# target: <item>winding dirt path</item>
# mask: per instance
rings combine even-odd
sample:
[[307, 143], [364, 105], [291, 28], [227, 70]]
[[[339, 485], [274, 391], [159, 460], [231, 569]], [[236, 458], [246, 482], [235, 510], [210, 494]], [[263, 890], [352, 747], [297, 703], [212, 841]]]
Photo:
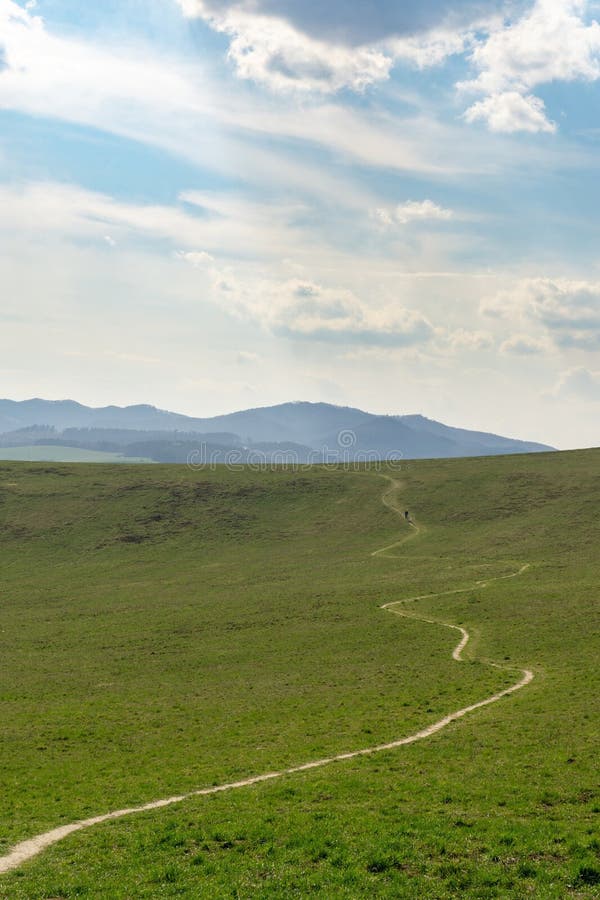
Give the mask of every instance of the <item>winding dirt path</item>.
[[[494, 703], [528, 685], [534, 677], [533, 671], [520, 669], [521, 678], [511, 686], [485, 699], [453, 712], [419, 731], [403, 738], [387, 743], [339, 754], [293, 767], [248, 778], [239, 781], [201, 789], [134, 807], [126, 808], [58, 827], [17, 844], [4, 856], [0, 858], [0, 874], [14, 870], [38, 855], [47, 848], [74, 833], [106, 822], [135, 814], [158, 809], [182, 802], [193, 797], [206, 796], [246, 787], [340, 762], [395, 749], [430, 737], [471, 712]], [[462, 627], [412, 614], [399, 607], [417, 600], [467, 592], [474, 588], [470, 587], [433, 594], [427, 594], [385, 604], [381, 608], [401, 616], [455, 630], [461, 633], [461, 639], [452, 652], [452, 659], [462, 662], [462, 654], [470, 638], [469, 633]], [[392, 485], [383, 495], [382, 502], [395, 513], [402, 514], [394, 498], [401, 489], [401, 483], [385, 475]], [[409, 522], [413, 532], [392, 545], [373, 552], [372, 556], [390, 556], [389, 552], [420, 533], [423, 529], [413, 522]], [[474, 586], [483, 587], [494, 581], [516, 577], [530, 566], [525, 565], [512, 574], [476, 582]], [[496, 668], [513, 671], [513, 668], [494, 663], [487, 663]]]

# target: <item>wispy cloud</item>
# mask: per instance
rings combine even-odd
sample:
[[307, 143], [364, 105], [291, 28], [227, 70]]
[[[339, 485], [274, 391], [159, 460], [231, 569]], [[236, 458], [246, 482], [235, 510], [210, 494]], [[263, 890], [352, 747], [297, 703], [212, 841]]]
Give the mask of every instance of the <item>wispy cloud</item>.
[[110, 196], [71, 185], [48, 182], [19, 185], [0, 185], [0, 229], [11, 232], [60, 234], [78, 240], [97, 239], [113, 249], [142, 241], [157, 240], [180, 251], [182, 244], [191, 249], [182, 251], [191, 263], [202, 264], [211, 257], [207, 251], [230, 247], [242, 256], [258, 258], [279, 258], [289, 251], [290, 246], [308, 246], [312, 241], [310, 231], [294, 224], [294, 208], [269, 202], [250, 204], [231, 195], [184, 193], [180, 205], [122, 202]]
[[[314, 391], [369, 405], [374, 397], [385, 409], [407, 404], [437, 415], [468, 414], [476, 425], [495, 427], [500, 413], [515, 431], [537, 419], [541, 391], [568, 372], [554, 402], [561, 404], [561, 423], [549, 413], [537, 436], [558, 443], [578, 384], [578, 411], [585, 408], [585, 369], [595, 385], [600, 324], [594, 181], [599, 165], [592, 134], [593, 98], [600, 89], [597, 9], [581, 0], [524, 0], [510, 4], [429, 0], [420, 3], [292, 0], [186, 0], [187, 13], [199, 17], [191, 27], [176, 3], [153, 3], [168, 27], [159, 38], [141, 21], [139, 0], [97, 6], [93, 21], [107, 24], [93, 33], [82, 5], [0, 0], [0, 115], [6, 110], [1, 152], [6, 179], [0, 186], [1, 266], [5, 299], [2, 351], [8, 367], [19, 368], [24, 343], [38, 380], [62, 365], [63, 378], [52, 389], [67, 394], [77, 349], [77, 383], [127, 401], [125, 382], [142, 372], [134, 392], [170, 406], [175, 395], [192, 404], [241, 405], [250, 390], [261, 403]], [[198, 372], [199, 360], [214, 373], [240, 366], [234, 381]], [[110, 145], [111, 166], [97, 164], [101, 145]], [[570, 419], [573, 433], [584, 435], [583, 416]], [[199, 400], [199, 385], [209, 385], [211, 398]], [[30, 384], [22, 374], [14, 390]]]
[[245, 179], [303, 184], [308, 191], [314, 182], [317, 192], [351, 198], [354, 192], [349, 183], [340, 191], [344, 179], [325, 174], [313, 163], [297, 160], [293, 144], [276, 152], [256, 145], [255, 138], [260, 135], [291, 139], [303, 145], [315, 144], [372, 166], [385, 166], [400, 170], [444, 173], [457, 167], [440, 153], [436, 136], [429, 141], [422, 120], [409, 121], [403, 134], [383, 115], [368, 115], [336, 105], [309, 105], [300, 116], [284, 102], [271, 101], [251, 93], [239, 93], [213, 81], [201, 62], [179, 59], [159, 60], [127, 45], [108, 47], [78, 38], [58, 36], [49, 31], [43, 20], [9, 0], [1, 0], [1, 26], [6, 66], [0, 74], [0, 107], [92, 126], [156, 145], [214, 169], [234, 173], [243, 153]]

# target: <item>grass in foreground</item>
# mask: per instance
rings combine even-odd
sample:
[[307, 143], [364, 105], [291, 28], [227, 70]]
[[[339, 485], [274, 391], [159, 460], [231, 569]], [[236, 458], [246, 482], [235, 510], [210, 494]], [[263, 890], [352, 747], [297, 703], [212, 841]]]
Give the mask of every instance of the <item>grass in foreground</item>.
[[[74, 819], [399, 738], [516, 680], [516, 675], [485, 666], [483, 658], [536, 669], [536, 679], [527, 689], [451, 726], [429, 741], [373, 757], [127, 819], [73, 836], [0, 882], [2, 897], [362, 897], [552, 897], [600, 895], [597, 769], [598, 714], [596, 562], [599, 452], [411, 464], [400, 476], [406, 485], [403, 500], [427, 528], [388, 557], [370, 557], [371, 551], [393, 542], [405, 526], [380, 503], [385, 484], [376, 473], [329, 470], [193, 473], [184, 469], [1, 465], [0, 493], [5, 525], [0, 547], [4, 601], [2, 632], [2, 851], [23, 838]], [[450, 597], [418, 601], [413, 611], [469, 628], [475, 660], [459, 665], [451, 660], [454, 633], [394, 616], [378, 608], [384, 602], [463, 586], [516, 569], [525, 561], [533, 565], [522, 577]]]

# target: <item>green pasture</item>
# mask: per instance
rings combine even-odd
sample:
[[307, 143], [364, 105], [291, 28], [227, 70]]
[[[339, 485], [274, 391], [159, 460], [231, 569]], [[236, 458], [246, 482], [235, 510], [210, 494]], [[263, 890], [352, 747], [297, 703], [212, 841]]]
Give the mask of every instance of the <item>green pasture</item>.
[[0, 460], [5, 461], [87, 463], [141, 463], [150, 462], [150, 460], [130, 458], [117, 453], [89, 450], [73, 447], [53, 445], [33, 445], [29, 446], [9, 447], [0, 447]]
[[[530, 686], [455, 723], [425, 742], [111, 822], [71, 836], [0, 880], [0, 898], [17, 898], [329, 898], [555, 898], [600, 896], [599, 680], [600, 450], [513, 457], [412, 462], [389, 474], [403, 483], [397, 501], [417, 518], [422, 531], [409, 539], [410, 528], [382, 502], [386, 470], [327, 468], [195, 471], [180, 467], [0, 462], [0, 797], [0, 856], [20, 840], [78, 819], [395, 740], [518, 681], [523, 666], [536, 672]], [[458, 633], [381, 610], [384, 603], [464, 587], [467, 592], [416, 601], [410, 612], [466, 627], [472, 636], [462, 664], [450, 658]], [[474, 586], [477, 581], [515, 572], [526, 562], [531, 567], [517, 578]], [[370, 554], [405, 537], [409, 538], [385, 555]]]

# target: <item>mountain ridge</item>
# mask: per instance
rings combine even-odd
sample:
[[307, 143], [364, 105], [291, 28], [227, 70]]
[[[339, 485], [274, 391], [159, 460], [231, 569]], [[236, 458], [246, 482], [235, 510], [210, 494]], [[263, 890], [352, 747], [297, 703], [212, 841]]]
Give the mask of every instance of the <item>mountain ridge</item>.
[[[110, 431], [112, 440], [118, 431], [117, 443], [125, 447], [129, 445], [127, 432], [131, 432], [129, 443], [151, 442], [193, 443], [195, 438], [210, 442], [212, 436], [222, 447], [225, 434], [233, 447], [259, 445], [299, 445], [306, 450], [337, 452], [345, 458], [369, 456], [380, 458], [441, 458], [553, 451], [549, 445], [501, 436], [490, 432], [476, 431], [446, 425], [421, 415], [379, 415], [349, 406], [294, 401], [267, 407], [257, 407], [212, 417], [192, 417], [144, 404], [121, 407], [115, 405], [93, 408], [72, 400], [47, 401], [40, 397], [24, 401], [0, 400], [0, 439], [4, 444], [19, 435], [27, 436], [27, 429], [39, 428], [41, 435], [36, 435], [36, 443], [45, 441], [43, 429], [55, 430], [45, 439], [55, 444], [67, 439], [80, 443], [100, 442]], [[91, 434], [73, 434], [87, 430]]]

